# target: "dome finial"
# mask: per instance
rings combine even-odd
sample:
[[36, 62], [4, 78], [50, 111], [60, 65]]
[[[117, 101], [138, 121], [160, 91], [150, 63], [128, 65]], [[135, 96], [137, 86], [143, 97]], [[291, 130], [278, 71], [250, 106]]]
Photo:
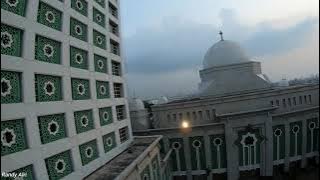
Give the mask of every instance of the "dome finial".
[[220, 30], [219, 34], [221, 37], [221, 41], [224, 41], [223, 36], [223, 32], [221, 31]]

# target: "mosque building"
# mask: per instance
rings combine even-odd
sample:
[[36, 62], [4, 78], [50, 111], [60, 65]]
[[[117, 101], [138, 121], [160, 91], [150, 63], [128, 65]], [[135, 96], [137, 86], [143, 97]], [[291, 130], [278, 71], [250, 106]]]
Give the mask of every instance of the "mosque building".
[[[239, 178], [251, 176], [272, 176], [280, 171], [289, 172], [296, 168], [304, 168], [308, 166], [319, 164], [319, 84], [307, 84], [290, 86], [284, 81], [279, 85], [275, 86], [262, 71], [260, 62], [250, 60], [249, 55], [235, 42], [223, 39], [221, 32], [221, 40], [210, 47], [204, 57], [203, 64], [203, 69], [199, 72], [201, 80], [199, 84], [199, 93], [191, 97], [174, 100], [158, 104], [151, 107], [153, 116], [153, 129], [133, 129], [135, 135], [163, 135], [162, 143], [162, 151], [171, 153], [172, 179], [186, 180], [197, 179], [222, 179], [235, 180]], [[136, 107], [142, 112], [144, 108], [136, 103]], [[147, 121], [144, 119], [132, 119], [132, 124], [136, 121]], [[131, 104], [130, 108], [135, 105]]]

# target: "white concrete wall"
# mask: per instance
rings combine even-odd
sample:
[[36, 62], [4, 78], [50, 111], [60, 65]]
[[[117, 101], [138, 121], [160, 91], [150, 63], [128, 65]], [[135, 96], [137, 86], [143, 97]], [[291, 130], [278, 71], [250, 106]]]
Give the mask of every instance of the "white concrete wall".
[[[1, 70], [6, 70], [22, 72], [23, 103], [13, 104], [1, 104], [1, 121], [24, 118], [26, 126], [26, 135], [29, 149], [1, 157], [1, 171], [9, 172], [31, 164], [33, 165], [34, 174], [36, 179], [46, 180], [48, 177], [44, 159], [51, 156], [67, 150], [71, 150], [74, 169], [73, 173], [65, 177], [65, 179], [80, 179], [89, 174], [126, 149], [132, 140], [131, 129], [127, 99], [123, 98], [115, 99], [113, 95], [113, 82], [125, 83], [124, 77], [111, 76], [111, 60], [117, 61], [123, 64], [121, 57], [110, 53], [109, 39], [111, 38], [121, 44], [121, 38], [114, 35], [108, 31], [109, 18], [120, 25], [120, 20], [111, 16], [108, 11], [108, 0], [106, 0], [106, 8], [103, 8], [94, 1], [88, 0], [88, 16], [85, 18], [71, 8], [71, 2], [66, 0], [64, 2], [48, 0], [42, 0], [63, 12], [63, 22], [62, 31], [57, 31], [52, 29], [37, 22], [37, 13], [39, 0], [27, 0], [28, 4], [25, 18], [1, 9], [1, 22], [24, 30], [23, 49], [22, 57], [14, 57], [1, 54]], [[37, 117], [41, 115], [55, 114], [58, 113], [66, 113], [67, 138], [43, 145], [40, 140], [38, 120]], [[35, 102], [34, 73], [53, 75], [62, 77], [62, 81], [63, 101], [49, 102]], [[62, 61], [60, 65], [42, 62], [34, 59], [35, 45], [35, 34], [42, 35], [61, 42], [62, 57]], [[93, 109], [93, 113], [95, 129], [81, 134], [76, 134], [73, 113], [77, 110]], [[90, 79], [91, 100], [83, 100], [73, 101], [71, 91], [71, 77]], [[80, 48], [87, 50], [88, 54], [89, 70], [84, 70], [70, 67], [69, 54], [69, 49], [70, 45], [75, 45]], [[82, 167], [78, 146], [93, 139], [97, 139], [98, 144], [99, 158]], [[84, 42], [75, 38], [69, 36], [69, 25], [70, 15], [88, 25], [88, 41]], [[94, 71], [94, 63], [93, 56], [94, 52], [108, 58], [108, 70], [109, 74], [103, 74]], [[110, 86], [111, 99], [96, 99], [96, 80], [108, 81]], [[100, 125], [98, 108], [112, 106], [112, 110], [114, 123], [101, 127]], [[103, 147], [102, 136], [113, 131], [116, 135], [117, 147], [105, 155]], [[106, 35], [107, 47], [107, 51], [93, 46], [92, 33], [93, 28]], [[93, 6], [105, 14], [106, 24], [106, 30], [92, 21], [92, 10]], [[126, 104], [127, 119], [117, 122], [115, 106]], [[130, 140], [122, 144], [120, 142], [118, 129], [125, 126], [129, 126]], [[109, 0], [117, 6], [119, 12], [118, 0]], [[125, 98], [127, 93], [125, 90]]]

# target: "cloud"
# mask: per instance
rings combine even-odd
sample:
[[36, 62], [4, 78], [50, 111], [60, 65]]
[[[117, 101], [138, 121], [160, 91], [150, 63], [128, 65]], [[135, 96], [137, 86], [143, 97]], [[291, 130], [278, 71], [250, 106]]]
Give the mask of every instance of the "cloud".
[[173, 95], [176, 96], [181, 96], [193, 93], [197, 91], [198, 85], [200, 79], [198, 75], [198, 71], [194, 69], [185, 69], [183, 70], [179, 70], [166, 73], [154, 73], [146, 75], [144, 74], [138, 74], [134, 73], [127, 76], [129, 91], [129, 96], [136, 96], [146, 98], [153, 98], [163, 96], [163, 95], [168, 97]]
[[276, 55], [267, 55], [263, 57], [263, 62], [262, 66], [265, 73], [268, 74], [271, 80], [278, 80], [282, 78], [290, 79], [309, 76], [311, 74], [315, 74], [319, 73], [319, 26], [315, 26], [314, 28], [307, 33], [300, 44], [296, 44], [297, 47], [290, 51], [284, 52], [280, 54]]
[[[275, 28], [271, 21], [261, 23], [253, 27], [249, 27], [241, 24], [233, 10], [229, 9], [224, 9], [220, 11], [221, 27], [214, 26], [209, 24], [202, 24], [174, 17], [165, 17], [159, 27], [149, 28], [142, 28], [133, 35], [124, 39], [124, 48], [128, 74], [129, 90], [132, 94], [134, 88], [138, 96], [160, 96], [164, 94], [171, 96], [180, 92], [183, 93], [195, 90], [199, 81], [199, 75], [198, 70], [202, 68], [202, 61], [205, 53], [210, 46], [219, 40], [218, 30], [223, 29], [225, 39], [233, 40], [238, 42], [247, 50], [249, 54], [255, 57], [262, 58], [267, 67], [266, 71], [274, 74], [270, 77], [278, 78], [279, 74], [291, 74], [286, 68], [279, 72], [273, 71], [268, 71], [268, 69], [276, 69], [269, 66], [281, 65], [280, 62], [292, 64], [293, 63], [299, 64], [296, 67], [307, 73], [309, 66], [302, 64], [297, 60], [298, 54], [311, 53], [318, 52], [318, 47], [315, 51], [315, 44], [308, 43], [307, 39], [312, 39], [310, 34], [311, 30], [318, 32], [319, 28], [318, 18], [307, 18], [298, 23], [286, 28]], [[307, 55], [308, 62], [318, 61], [318, 56]], [[296, 54], [292, 58], [291, 54]], [[278, 59], [287, 59], [285, 61]]]

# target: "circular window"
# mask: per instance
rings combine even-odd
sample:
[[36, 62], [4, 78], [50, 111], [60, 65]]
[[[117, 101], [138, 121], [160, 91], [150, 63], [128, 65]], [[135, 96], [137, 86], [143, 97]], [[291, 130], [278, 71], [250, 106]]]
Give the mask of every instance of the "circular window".
[[2, 78], [1, 81], [1, 95], [2, 97], [6, 97], [6, 96], [11, 94], [12, 87], [11, 85], [11, 81], [4, 78]]
[[85, 93], [85, 88], [83, 84], [78, 84], [77, 89], [79, 95], [84, 95]]
[[281, 136], [282, 132], [282, 130], [281, 129], [277, 129], [274, 131], [274, 135], [277, 136]]
[[16, 135], [13, 129], [6, 128], [2, 131], [1, 132], [1, 141], [3, 146], [11, 147], [12, 145], [16, 143]]
[[48, 57], [49, 58], [53, 56], [54, 52], [53, 46], [52, 46], [48, 44], [46, 44], [43, 49], [44, 53], [44, 55]]
[[106, 87], [102, 85], [99, 87], [99, 89], [101, 94], [104, 95], [106, 94]]
[[98, 63], [98, 67], [99, 69], [103, 69], [104, 65], [103, 61], [102, 60], [98, 60], [97, 63]]
[[59, 124], [55, 121], [50, 121], [52, 122], [48, 123], [48, 130], [51, 135], [56, 135], [59, 131]]
[[6, 3], [11, 7], [16, 7], [19, 2], [18, 0], [6, 0]]
[[51, 11], [47, 11], [45, 14], [46, 18], [46, 22], [47, 21], [50, 23], [54, 23], [55, 21], [55, 16], [53, 12]]
[[96, 39], [97, 42], [100, 46], [102, 44], [102, 40], [101, 36], [97, 36]]
[[79, 64], [82, 64], [83, 62], [83, 56], [80, 54], [78, 52], [75, 56], [75, 62]]
[[80, 10], [84, 9], [83, 8], [83, 5], [81, 1], [77, 0], [76, 3], [77, 8]]
[[294, 125], [292, 129], [292, 132], [295, 134], [299, 132], [300, 128], [298, 125]]
[[172, 144], [172, 148], [175, 149], [180, 149], [181, 148], [181, 144], [179, 142], [175, 142]]
[[7, 32], [1, 32], [1, 45], [3, 48], [7, 48], [11, 47], [12, 43], [13, 43], [13, 39], [11, 34]]
[[102, 20], [102, 18], [100, 14], [97, 14], [96, 16], [96, 20], [99, 22], [103, 21]]
[[77, 35], [82, 35], [82, 31], [83, 33], [81, 26], [77, 25], [76, 24], [74, 28]]
[[110, 147], [113, 145], [113, 141], [111, 137], [108, 137], [106, 140], [106, 144], [109, 148]]
[[215, 138], [213, 142], [215, 146], [220, 146], [222, 143], [222, 139], [220, 138]]
[[316, 123], [314, 122], [310, 122], [309, 125], [309, 129], [312, 130], [316, 128]]
[[62, 159], [60, 159], [56, 161], [55, 164], [55, 170], [59, 173], [63, 173], [64, 172], [66, 168], [66, 164], [64, 160]]
[[242, 135], [242, 140], [239, 142], [243, 145], [241, 146], [247, 147], [254, 146], [256, 144], [257, 140], [256, 136], [254, 136], [256, 135], [249, 132], [246, 133], [248, 134]]
[[89, 123], [88, 117], [84, 115], [82, 116], [80, 121], [82, 126], [85, 127], [87, 127]]
[[194, 140], [192, 144], [194, 148], [200, 148], [201, 146], [201, 142], [199, 140], [195, 140], [195, 142]]
[[109, 114], [106, 110], [105, 113], [104, 111], [102, 115], [104, 120], [107, 121], [109, 120]]
[[45, 94], [50, 96], [54, 95], [55, 91], [55, 87], [53, 83], [49, 81], [47, 82], [45, 82], [44, 87]]
[[87, 158], [91, 158], [93, 155], [93, 148], [89, 146], [89, 148], [88, 146], [85, 150], [85, 153]]

